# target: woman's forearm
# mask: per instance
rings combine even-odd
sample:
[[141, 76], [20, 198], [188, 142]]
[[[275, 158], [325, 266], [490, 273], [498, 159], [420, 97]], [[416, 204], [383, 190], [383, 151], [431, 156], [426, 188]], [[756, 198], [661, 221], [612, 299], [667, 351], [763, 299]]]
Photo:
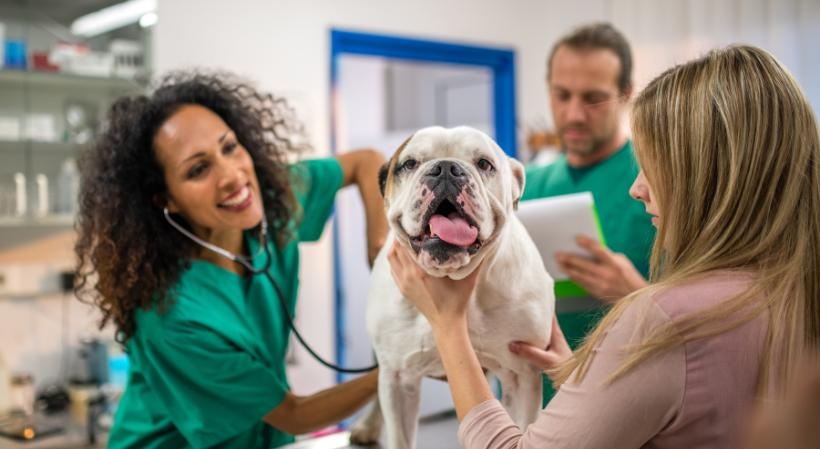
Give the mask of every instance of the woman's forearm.
[[388, 231], [388, 225], [384, 208], [384, 201], [379, 188], [378, 174], [385, 158], [375, 150], [371, 150], [372, 154], [360, 168], [356, 181], [364, 206], [368, 247], [368, 260], [371, 265], [384, 244]]
[[376, 369], [358, 378], [321, 391], [309, 396], [296, 396], [291, 394], [275, 409], [265, 416], [264, 421], [270, 425], [288, 433], [296, 435], [320, 429], [337, 423], [352, 414], [374, 398], [377, 391], [378, 370]]
[[463, 420], [470, 410], [481, 403], [494, 398], [478, 359], [471, 344], [465, 323], [457, 325], [441, 325], [434, 329], [434, 334], [439, 352], [442, 359], [456, 410], [458, 419]]
[[368, 259], [371, 265], [385, 241], [388, 230], [388, 226], [384, 210], [384, 202], [379, 189], [378, 173], [385, 160], [384, 156], [375, 149], [364, 149], [341, 154], [338, 158], [343, 170], [343, 186], [356, 184], [363, 202], [367, 229]]

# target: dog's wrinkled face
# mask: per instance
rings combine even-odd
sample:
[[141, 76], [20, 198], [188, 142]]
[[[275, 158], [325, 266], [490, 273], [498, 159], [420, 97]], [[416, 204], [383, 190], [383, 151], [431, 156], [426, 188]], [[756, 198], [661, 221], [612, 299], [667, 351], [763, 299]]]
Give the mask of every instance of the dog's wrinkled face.
[[382, 169], [380, 182], [386, 205], [388, 220], [398, 240], [415, 252], [417, 263], [431, 275], [460, 279], [469, 274], [480, 262], [486, 249], [494, 244], [506, 221], [506, 217], [512, 213], [523, 190], [523, 168], [520, 163], [508, 157], [489, 136], [478, 130], [467, 127], [451, 128], [432, 127], [422, 129], [406, 140]]

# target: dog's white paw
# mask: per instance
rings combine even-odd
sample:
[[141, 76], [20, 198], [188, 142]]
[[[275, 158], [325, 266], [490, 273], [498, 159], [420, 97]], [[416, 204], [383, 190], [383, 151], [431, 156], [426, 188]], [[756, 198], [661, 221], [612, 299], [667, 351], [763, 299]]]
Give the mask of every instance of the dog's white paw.
[[361, 420], [350, 428], [350, 443], [356, 445], [364, 445], [366, 446], [378, 444], [380, 436], [381, 430], [380, 426], [371, 425], [365, 420]]

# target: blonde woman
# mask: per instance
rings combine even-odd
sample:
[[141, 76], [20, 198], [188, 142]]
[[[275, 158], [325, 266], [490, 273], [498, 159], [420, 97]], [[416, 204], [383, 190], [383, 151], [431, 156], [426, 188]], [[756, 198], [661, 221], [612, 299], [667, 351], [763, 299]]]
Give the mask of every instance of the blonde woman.
[[479, 273], [459, 282], [428, 277], [412, 263], [413, 254], [395, 246], [389, 255], [395, 277], [405, 295], [424, 313], [431, 325], [444, 363], [460, 423], [459, 438], [464, 448], [653, 448], [736, 447], [744, 418], [760, 398], [778, 398], [793, 375], [797, 355], [817, 348], [820, 335], [820, 140], [814, 115], [796, 82], [771, 55], [755, 47], [739, 46], [711, 52], [702, 58], [668, 70], [648, 85], [635, 101], [632, 118], [636, 154], [642, 169], [630, 193], [644, 204], [657, 229], [650, 284], [617, 304], [573, 356], [555, 326], [552, 347], [536, 356], [560, 390], [534, 423], [522, 433], [494, 398], [471, 347], [465, 323], [472, 291]]

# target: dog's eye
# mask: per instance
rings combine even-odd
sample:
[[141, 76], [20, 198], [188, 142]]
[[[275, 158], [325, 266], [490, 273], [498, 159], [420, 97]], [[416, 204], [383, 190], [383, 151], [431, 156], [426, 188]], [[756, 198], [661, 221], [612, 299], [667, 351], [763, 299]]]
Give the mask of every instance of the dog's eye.
[[482, 158], [476, 164], [479, 169], [483, 171], [489, 171], [494, 170], [494, 166], [493, 165], [489, 160]]
[[418, 162], [414, 159], [406, 159], [408, 160], [404, 161], [400, 167], [400, 170], [409, 170], [407, 171], [414, 169], [418, 164]]

